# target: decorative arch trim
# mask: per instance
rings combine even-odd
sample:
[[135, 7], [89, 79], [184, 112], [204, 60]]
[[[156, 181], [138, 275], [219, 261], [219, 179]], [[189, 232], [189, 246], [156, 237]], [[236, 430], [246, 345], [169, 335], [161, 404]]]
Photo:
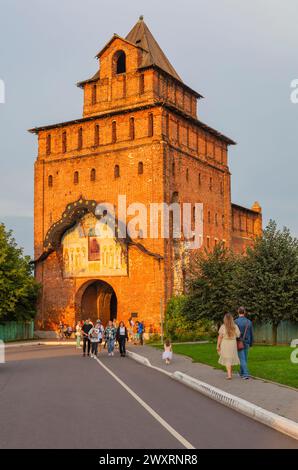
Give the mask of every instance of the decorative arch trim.
[[[44, 261], [54, 252], [60, 248], [63, 236], [68, 230], [76, 225], [79, 220], [83, 218], [86, 214], [91, 213], [99, 220], [103, 217], [95, 212], [98, 204], [95, 200], [87, 200], [81, 197], [78, 200], [68, 204], [67, 205], [60, 219], [51, 226], [47, 233], [43, 244], [44, 250], [42, 254], [32, 262], [36, 265]], [[119, 233], [124, 233], [124, 227], [122, 222], [118, 220], [115, 221], [116, 229], [115, 234], [117, 241], [126, 245], [127, 246], [134, 246], [146, 255], [153, 257], [159, 261], [163, 259], [162, 255], [147, 250], [141, 243], [133, 241], [126, 231], [126, 238], [119, 237]], [[107, 223], [111, 222], [112, 218], [107, 213]]]

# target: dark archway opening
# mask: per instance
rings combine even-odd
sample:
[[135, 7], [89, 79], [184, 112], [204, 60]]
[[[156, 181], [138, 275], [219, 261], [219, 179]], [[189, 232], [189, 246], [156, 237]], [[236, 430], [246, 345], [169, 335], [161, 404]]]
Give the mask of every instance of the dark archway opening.
[[97, 280], [88, 285], [85, 290], [82, 296], [80, 312], [80, 320], [84, 320], [90, 318], [94, 322], [99, 318], [105, 326], [109, 320], [112, 320], [117, 317], [117, 297], [113, 288], [107, 283], [103, 281]]

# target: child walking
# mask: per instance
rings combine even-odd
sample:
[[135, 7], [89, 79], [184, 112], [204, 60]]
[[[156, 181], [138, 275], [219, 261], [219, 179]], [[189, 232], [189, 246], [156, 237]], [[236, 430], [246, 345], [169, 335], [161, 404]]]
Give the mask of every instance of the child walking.
[[173, 354], [172, 351], [172, 347], [171, 343], [169, 339], [167, 339], [164, 344], [164, 351], [162, 355], [162, 359], [166, 361], [164, 362], [168, 365], [169, 365], [172, 359]]

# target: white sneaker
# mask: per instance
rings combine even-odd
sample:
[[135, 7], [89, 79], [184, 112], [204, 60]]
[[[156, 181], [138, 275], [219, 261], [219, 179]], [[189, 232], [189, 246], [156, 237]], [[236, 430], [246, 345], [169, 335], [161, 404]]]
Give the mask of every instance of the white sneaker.
[[114, 356], [114, 352], [112, 352], [111, 355]]
[[93, 358], [94, 356], [92, 353], [90, 357]]

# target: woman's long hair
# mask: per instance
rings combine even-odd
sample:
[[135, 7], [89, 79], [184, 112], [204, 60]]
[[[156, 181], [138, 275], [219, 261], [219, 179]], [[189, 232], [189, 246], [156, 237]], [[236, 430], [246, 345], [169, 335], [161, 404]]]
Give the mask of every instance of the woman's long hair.
[[224, 317], [224, 324], [227, 334], [228, 337], [231, 338], [235, 336], [236, 332], [236, 326], [234, 322], [233, 316], [229, 313], [226, 313]]

